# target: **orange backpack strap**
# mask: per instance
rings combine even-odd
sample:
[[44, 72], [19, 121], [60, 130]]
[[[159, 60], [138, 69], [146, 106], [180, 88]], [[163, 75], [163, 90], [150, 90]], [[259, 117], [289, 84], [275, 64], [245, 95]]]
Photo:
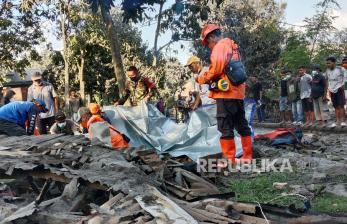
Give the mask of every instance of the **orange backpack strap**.
[[241, 57], [239, 52], [239, 48], [237, 44], [233, 41], [232, 42], [232, 47], [231, 45], [232, 49], [232, 59], [236, 61], [242, 60], [241, 59]]

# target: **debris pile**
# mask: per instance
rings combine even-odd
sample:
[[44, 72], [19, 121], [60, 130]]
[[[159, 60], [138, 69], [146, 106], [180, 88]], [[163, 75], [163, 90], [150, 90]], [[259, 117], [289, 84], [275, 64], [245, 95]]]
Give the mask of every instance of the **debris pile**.
[[[32, 137], [10, 137], [0, 136], [0, 184], [0, 223], [145, 223], [199, 223], [203, 222], [214, 223], [287, 223], [300, 219], [307, 221], [301, 223], [311, 223], [319, 216], [309, 216], [295, 209], [254, 203], [239, 203], [234, 200], [235, 194], [231, 192], [222, 192], [211, 182], [194, 173], [195, 165], [191, 160], [185, 157], [173, 158], [168, 155], [159, 155], [153, 150], [145, 150], [141, 148], [133, 148], [123, 151], [113, 150], [99, 142], [91, 142], [82, 136], [73, 136], [52, 135]], [[323, 220], [340, 221], [345, 219], [325, 216]]]

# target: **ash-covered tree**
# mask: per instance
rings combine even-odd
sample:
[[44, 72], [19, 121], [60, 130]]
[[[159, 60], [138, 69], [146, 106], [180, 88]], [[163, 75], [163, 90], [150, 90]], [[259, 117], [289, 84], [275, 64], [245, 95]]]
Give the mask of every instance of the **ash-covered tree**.
[[[80, 89], [85, 87], [85, 91], [89, 96], [94, 97], [103, 104], [110, 104], [114, 100], [119, 97], [119, 89], [114, 74], [111, 52], [110, 41], [98, 14], [91, 14], [82, 10], [82, 13], [79, 7], [71, 13], [77, 17], [71, 16], [77, 19], [72, 21], [72, 26], [75, 31], [74, 35], [70, 36], [71, 50], [71, 54], [69, 58], [71, 65], [71, 76], [76, 78], [79, 82]], [[148, 66], [152, 60], [151, 55], [147, 48], [147, 46], [143, 44], [140, 31], [129, 23], [124, 23], [120, 10], [112, 10], [111, 17], [117, 31], [117, 36], [121, 44], [120, 49], [123, 64], [127, 67], [131, 65], [144, 66]], [[76, 81], [73, 85], [78, 86]], [[82, 14], [84, 16], [77, 16]]]
[[110, 11], [114, 4], [113, 0], [86, 0], [87, 3], [89, 3], [91, 8], [94, 13], [96, 13], [100, 10], [102, 20], [106, 29], [109, 40], [112, 58], [114, 65], [114, 69], [120, 94], [123, 94], [125, 87], [125, 79], [126, 81], [123, 64], [121, 56], [120, 43], [117, 30], [111, 16]]

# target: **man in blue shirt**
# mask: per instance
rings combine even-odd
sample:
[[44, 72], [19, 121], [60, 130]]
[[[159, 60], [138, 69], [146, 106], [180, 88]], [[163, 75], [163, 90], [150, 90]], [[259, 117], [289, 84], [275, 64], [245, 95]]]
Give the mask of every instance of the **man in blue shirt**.
[[[38, 114], [41, 113], [47, 112], [46, 105], [44, 101], [40, 100], [35, 100], [35, 99], [30, 102], [24, 102], [18, 101], [12, 102], [0, 108], [0, 135], [14, 136], [31, 135], [34, 133], [36, 119]], [[26, 128], [26, 122], [28, 122], [28, 126]]]

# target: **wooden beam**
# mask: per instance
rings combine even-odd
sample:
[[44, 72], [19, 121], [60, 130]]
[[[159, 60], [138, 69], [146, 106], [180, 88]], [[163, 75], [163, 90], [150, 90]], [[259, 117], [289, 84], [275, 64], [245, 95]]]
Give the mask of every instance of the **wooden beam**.
[[[32, 171], [27, 174], [36, 178], [45, 179], [51, 179], [55, 181], [64, 183], [68, 183], [73, 179], [71, 178], [65, 177], [65, 176], [47, 172], [44, 172]], [[87, 182], [86, 185], [89, 188], [97, 190], [103, 190], [105, 191], [109, 189], [107, 186], [99, 184], [100, 183], [93, 183]], [[24, 173], [23, 175], [25, 175]]]

